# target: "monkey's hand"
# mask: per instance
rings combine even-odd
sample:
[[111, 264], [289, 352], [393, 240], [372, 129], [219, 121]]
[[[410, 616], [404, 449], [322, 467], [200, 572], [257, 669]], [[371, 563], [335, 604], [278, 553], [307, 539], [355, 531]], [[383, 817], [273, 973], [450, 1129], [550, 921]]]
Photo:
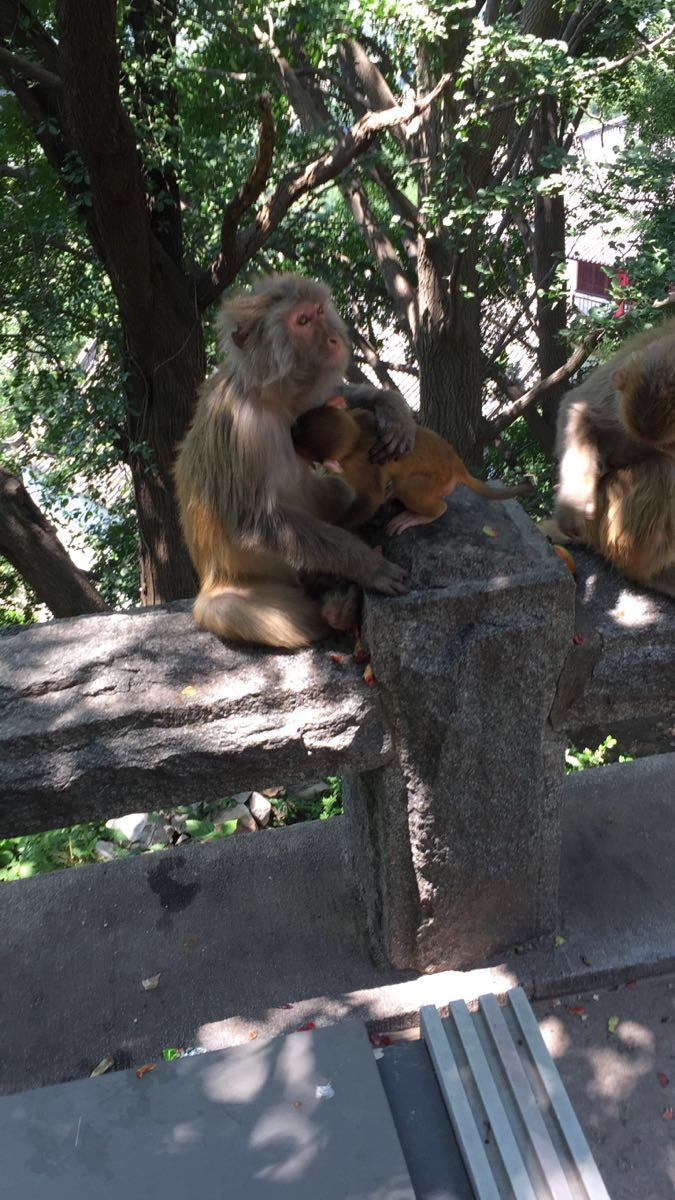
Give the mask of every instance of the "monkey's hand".
[[375, 415], [378, 437], [371, 447], [368, 460], [379, 465], [392, 460], [397, 460], [410, 452], [413, 448], [415, 440], [416, 425], [412, 417], [408, 418], [403, 422], [396, 418], [392, 420], [386, 410], [376, 406]]
[[596, 505], [595, 490], [583, 494], [579, 493], [572, 495], [560, 493], [557, 498], [554, 513], [555, 520], [563, 533], [572, 538], [583, 541], [587, 533], [588, 524], [594, 520], [596, 512]]
[[381, 557], [376, 571], [367, 584], [367, 589], [377, 591], [386, 595], [395, 596], [406, 594], [410, 588], [410, 578], [407, 571], [386, 559]]
[[377, 437], [369, 452], [370, 461], [380, 464], [391, 460], [395, 460], [410, 452], [414, 445], [417, 426], [412, 412], [401, 394], [392, 390], [378, 389], [369, 386], [349, 385], [343, 388], [348, 407], [361, 407], [369, 409], [375, 417]]

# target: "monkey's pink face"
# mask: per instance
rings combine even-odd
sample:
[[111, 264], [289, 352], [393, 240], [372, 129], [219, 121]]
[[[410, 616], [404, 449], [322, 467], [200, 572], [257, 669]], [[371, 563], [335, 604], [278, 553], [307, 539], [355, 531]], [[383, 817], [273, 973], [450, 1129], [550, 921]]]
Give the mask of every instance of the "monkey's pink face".
[[326, 310], [322, 303], [302, 302], [290, 309], [285, 318], [285, 326], [295, 347], [307, 360], [330, 369], [344, 369], [347, 364], [349, 351], [341, 331], [333, 319], [330, 310]]

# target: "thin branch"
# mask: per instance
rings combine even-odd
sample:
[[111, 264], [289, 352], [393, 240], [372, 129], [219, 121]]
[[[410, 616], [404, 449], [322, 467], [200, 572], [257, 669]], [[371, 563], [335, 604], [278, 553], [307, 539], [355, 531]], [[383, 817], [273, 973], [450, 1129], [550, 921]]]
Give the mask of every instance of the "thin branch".
[[566, 382], [587, 359], [603, 335], [603, 331], [596, 331], [587, 338], [560, 367], [528, 389], [524, 394], [503, 407], [496, 416], [484, 423], [481, 436], [484, 442], [490, 441], [516, 420], [534, 402], [560, 384]]
[[35, 171], [27, 166], [17, 167], [7, 163], [0, 163], [0, 178], [12, 178], [27, 181]]
[[405, 274], [395, 248], [390, 240], [377, 223], [362, 185], [356, 180], [351, 180], [340, 187], [350, 208], [356, 224], [376, 262], [399, 321], [409, 339], [413, 341], [416, 337], [418, 321], [417, 296]]
[[10, 51], [4, 47], [0, 47], [0, 66], [24, 78], [36, 81], [45, 87], [60, 90], [63, 85], [60, 77], [31, 60]]
[[258, 131], [258, 148], [256, 157], [247, 178], [237, 193], [225, 208], [221, 229], [221, 249], [224, 254], [229, 252], [241, 218], [257, 201], [267, 181], [273, 158], [276, 136], [274, 120], [271, 105], [271, 95], [264, 91], [257, 100], [261, 118]]
[[655, 49], [669, 40], [675, 35], [675, 23], [666, 29], [660, 36], [649, 43], [644, 43], [631, 52], [619, 59], [600, 65], [595, 73], [599, 74], [619, 69], [626, 65], [637, 57], [649, 54]]
[[282, 178], [272, 195], [260, 210], [255, 220], [237, 236], [233, 253], [226, 265], [220, 254], [197, 281], [201, 307], [210, 303], [236, 275], [243, 265], [253, 257], [276, 229], [290, 208], [306, 193], [327, 182], [336, 179], [354, 160], [368, 149], [378, 134], [398, 128], [423, 114], [453, 81], [449, 75], [443, 75], [431, 91], [419, 99], [407, 101], [383, 111], [368, 113], [357, 121], [331, 149], [296, 173], [289, 173]]

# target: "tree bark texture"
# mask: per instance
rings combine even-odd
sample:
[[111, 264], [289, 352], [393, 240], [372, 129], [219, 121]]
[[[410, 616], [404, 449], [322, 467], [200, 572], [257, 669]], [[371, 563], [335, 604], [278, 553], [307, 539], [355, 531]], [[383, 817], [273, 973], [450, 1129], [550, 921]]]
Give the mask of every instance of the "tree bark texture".
[[30, 496], [20, 479], [0, 468], [0, 552], [32, 587], [41, 602], [46, 604], [57, 618], [107, 611], [108, 606], [84, 573], [73, 563], [52, 526]]

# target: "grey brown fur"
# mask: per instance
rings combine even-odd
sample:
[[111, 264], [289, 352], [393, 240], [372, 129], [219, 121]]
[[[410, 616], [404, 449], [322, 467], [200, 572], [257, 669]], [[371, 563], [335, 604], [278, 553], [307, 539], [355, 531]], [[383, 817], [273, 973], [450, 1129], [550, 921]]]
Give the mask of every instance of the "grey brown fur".
[[[355, 589], [317, 597], [305, 587], [306, 576], [323, 575], [397, 595], [408, 588], [404, 572], [335, 524], [353, 497], [342, 481], [317, 475], [293, 450], [290, 429], [297, 416], [339, 391], [349, 352], [347, 334], [325, 286], [297, 275], [265, 277], [253, 291], [235, 297], [224, 304], [219, 323], [221, 346], [228, 359], [203, 386], [193, 423], [178, 453], [175, 475], [184, 536], [201, 582], [193, 613], [198, 623], [222, 637], [290, 648], [305, 645], [326, 633], [329, 627], [347, 627], [355, 621]], [[372, 407], [387, 434], [397, 428], [399, 446], [412, 440], [415, 425], [401, 397], [367, 388], [357, 390], [358, 402]]]

